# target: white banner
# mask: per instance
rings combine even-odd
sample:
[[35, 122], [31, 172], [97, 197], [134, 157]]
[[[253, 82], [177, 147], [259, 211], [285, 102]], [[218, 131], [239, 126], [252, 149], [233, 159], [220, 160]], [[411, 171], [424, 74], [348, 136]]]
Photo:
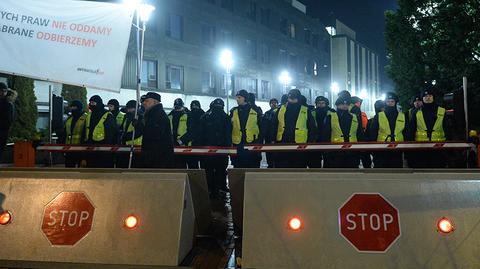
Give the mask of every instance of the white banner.
[[121, 86], [121, 78], [132, 25], [133, 11], [124, 5], [107, 3], [65, 0], [0, 0], [0, 72], [21, 75], [38, 79], [114, 91], [119, 91]]

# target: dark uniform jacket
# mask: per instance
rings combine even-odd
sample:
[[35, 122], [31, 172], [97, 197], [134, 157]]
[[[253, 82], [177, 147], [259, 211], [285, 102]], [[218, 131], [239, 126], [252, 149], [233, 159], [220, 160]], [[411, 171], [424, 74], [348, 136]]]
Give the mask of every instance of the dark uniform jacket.
[[200, 119], [200, 142], [202, 146], [223, 146], [227, 147], [232, 145], [231, 139], [232, 124], [229, 116], [225, 113], [223, 109], [214, 107], [206, 112]]
[[142, 152], [143, 167], [162, 168], [166, 168], [171, 167], [174, 152], [173, 147], [173, 140], [169, 120], [163, 108], [162, 104], [157, 104], [149, 110], [145, 112], [144, 117], [145, 125], [143, 133]]

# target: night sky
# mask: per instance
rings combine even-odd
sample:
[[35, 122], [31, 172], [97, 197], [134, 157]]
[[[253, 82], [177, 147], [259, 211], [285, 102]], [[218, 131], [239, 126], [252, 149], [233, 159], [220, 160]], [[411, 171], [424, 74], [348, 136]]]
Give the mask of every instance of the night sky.
[[357, 35], [357, 41], [365, 45], [378, 53], [381, 61], [381, 86], [383, 91], [391, 90], [392, 82], [388, 79], [383, 67], [387, 64], [384, 31], [385, 22], [384, 19], [384, 12], [387, 10], [395, 10], [397, 5], [395, 0], [305, 0], [300, 0], [307, 5], [307, 13], [312, 17], [320, 19], [321, 22], [327, 25], [333, 24], [334, 18], [338, 19], [354, 30]]

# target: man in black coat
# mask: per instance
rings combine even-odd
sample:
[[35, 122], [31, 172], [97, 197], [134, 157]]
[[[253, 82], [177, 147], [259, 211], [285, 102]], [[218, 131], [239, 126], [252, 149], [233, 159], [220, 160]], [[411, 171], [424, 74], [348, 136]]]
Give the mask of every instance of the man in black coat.
[[[232, 144], [231, 140], [232, 124], [229, 115], [224, 112], [224, 103], [222, 99], [216, 99], [210, 104], [210, 108], [200, 119], [201, 133], [200, 140], [201, 145], [206, 146], [228, 147]], [[228, 161], [228, 156], [206, 156], [203, 158], [202, 165], [206, 172], [209, 191], [211, 198], [217, 197], [220, 192], [227, 192], [228, 190], [226, 180]]]
[[163, 108], [160, 95], [154, 92], [148, 92], [143, 98], [143, 105], [145, 109], [144, 119], [145, 123], [143, 134], [142, 149], [142, 167], [147, 168], [172, 168], [173, 164], [174, 153], [173, 140], [169, 120]]
[[[84, 132], [85, 143], [91, 145], [113, 145], [117, 143], [117, 138], [118, 130], [113, 115], [107, 110], [105, 108], [103, 101], [100, 96], [94, 95], [89, 100], [89, 108], [91, 112], [88, 114], [85, 126], [85, 134]], [[93, 152], [88, 154], [87, 155], [87, 166], [93, 168], [114, 168], [114, 154], [110, 153], [103, 153]]]
[[[192, 141], [191, 144], [193, 146], [200, 146], [201, 129], [200, 118], [206, 113], [201, 107], [201, 103], [197, 100], [193, 100], [190, 105], [189, 119], [188, 120], [190, 125], [189, 129]], [[199, 169], [199, 164], [201, 157], [199, 156], [188, 156], [186, 159], [189, 169]]]
[[[315, 100], [315, 108], [312, 112], [313, 117], [315, 121], [316, 129], [316, 133], [315, 137], [314, 142], [320, 142], [320, 136], [322, 127], [323, 129], [325, 119], [328, 113], [335, 113], [335, 110], [330, 107], [329, 99], [323, 96], [318, 96]], [[309, 156], [308, 165], [311, 168], [322, 168], [322, 163], [324, 152], [312, 152], [307, 155]]]
[[9, 90], [7, 85], [4, 83], [0, 83], [0, 162], [1, 162], [4, 150], [7, 142], [8, 136], [9, 131], [14, 119], [14, 103], [16, 96], [16, 92]]

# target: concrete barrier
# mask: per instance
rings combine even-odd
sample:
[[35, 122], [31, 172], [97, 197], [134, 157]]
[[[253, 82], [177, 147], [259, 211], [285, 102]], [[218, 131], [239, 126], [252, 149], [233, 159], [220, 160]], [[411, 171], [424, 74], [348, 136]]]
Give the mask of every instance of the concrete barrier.
[[[158, 268], [172, 268], [177, 267], [192, 248], [194, 233], [195, 217], [187, 173], [86, 173], [67, 173], [32, 171], [1, 171], [0, 176], [0, 191], [3, 201], [0, 208], [10, 211], [12, 216], [11, 224], [0, 225], [2, 244], [0, 251], [0, 265], [10, 267], [48, 268], [57, 267], [73, 268], [77, 267], [136, 268], [154, 266]], [[138, 226], [132, 221], [125, 222], [128, 216], [134, 216]], [[129, 225], [135, 227], [130, 230]]]
[[[288, 172], [276, 173], [246, 173], [245, 188], [243, 238], [243, 268], [289, 268], [315, 269], [322, 268], [464, 268], [478, 268], [480, 264], [480, 234], [479, 230], [480, 216], [480, 171], [401, 171], [388, 173], [379, 171], [362, 173], [357, 170], [356, 174], [348, 173], [311, 172], [297, 173]], [[453, 225], [453, 233], [441, 232], [450, 227], [445, 221]]]
[[209, 197], [205, 171], [197, 169], [117, 169], [92, 169], [52, 168], [44, 168], [40, 169], [24, 168], [7, 168], [1, 170], [6, 172], [23, 171], [27, 171], [34, 172], [38, 171], [43, 172], [54, 172], [63, 173], [68, 175], [74, 173], [114, 173], [118, 174], [131, 173], [187, 173], [188, 175], [189, 184], [192, 196], [196, 220], [195, 224], [195, 235], [203, 235], [211, 233], [209, 229], [213, 219]]

